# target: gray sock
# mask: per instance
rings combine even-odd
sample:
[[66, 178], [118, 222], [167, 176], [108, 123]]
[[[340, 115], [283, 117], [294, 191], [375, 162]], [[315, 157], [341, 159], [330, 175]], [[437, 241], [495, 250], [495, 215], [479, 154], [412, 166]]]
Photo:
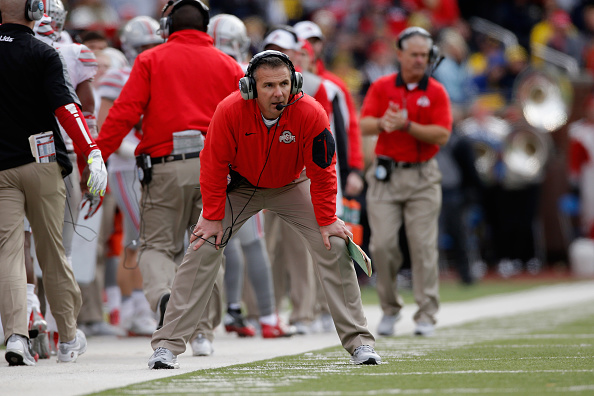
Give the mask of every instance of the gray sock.
[[263, 240], [256, 240], [251, 243], [242, 247], [246, 261], [248, 276], [255, 292], [260, 316], [266, 316], [275, 313], [274, 292], [271, 273], [271, 267], [269, 258], [265, 248]]
[[224, 253], [226, 261], [224, 279], [227, 304], [240, 304], [243, 284], [244, 262], [240, 248], [239, 240], [236, 238], [231, 238], [226, 247]]

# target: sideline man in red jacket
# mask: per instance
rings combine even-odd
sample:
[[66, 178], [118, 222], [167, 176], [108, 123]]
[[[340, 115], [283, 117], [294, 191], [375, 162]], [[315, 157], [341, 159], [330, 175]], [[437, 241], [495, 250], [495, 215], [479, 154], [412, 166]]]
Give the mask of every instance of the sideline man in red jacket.
[[442, 177], [435, 156], [441, 146], [447, 143], [453, 125], [449, 99], [444, 87], [429, 75], [428, 69], [435, 61], [437, 54], [430, 34], [420, 27], [409, 27], [401, 32], [396, 43], [400, 71], [376, 80], [368, 90], [361, 111], [361, 129], [365, 135], [378, 135], [375, 151], [376, 159], [366, 176], [369, 186], [367, 193], [367, 206], [371, 232], [370, 249], [377, 271], [377, 289], [383, 316], [378, 328], [378, 335], [393, 336], [404, 303], [396, 288], [396, 276], [402, 264], [402, 256], [397, 237], [399, 228], [404, 222], [411, 257], [413, 292], [418, 309], [414, 316], [416, 335], [429, 336], [434, 333], [437, 313], [439, 308], [438, 229], [438, 219], [441, 208], [442, 193], [440, 181]]
[[[184, 352], [195, 323], [205, 310], [221, 260], [224, 245], [233, 229], [237, 230], [250, 217], [262, 209], [274, 211], [305, 238], [318, 270], [341, 342], [356, 364], [376, 364], [382, 361], [373, 349], [374, 337], [367, 329], [355, 272], [344, 241], [350, 233], [342, 221], [335, 216], [337, 183], [335, 167], [334, 142], [324, 110], [312, 97], [301, 94], [302, 76], [297, 73], [286, 55], [276, 51], [265, 51], [253, 57], [244, 78], [240, 82], [240, 91], [229, 96], [218, 106], [210, 126], [202, 159], [201, 186], [205, 206], [191, 238], [191, 244], [176, 275], [163, 327], [153, 334], [152, 345], [155, 351], [148, 363], [150, 368], [178, 368], [177, 355]], [[230, 184], [226, 184], [231, 165]]]
[[195, 224], [200, 214], [202, 195], [198, 187], [200, 171], [200, 152], [205, 134], [218, 103], [236, 89], [238, 80], [243, 76], [243, 71], [236, 61], [213, 46], [213, 40], [206, 32], [209, 18], [208, 7], [198, 0], [180, 0], [166, 4], [161, 21], [162, 36], [169, 39], [166, 43], [143, 52], [136, 59], [129, 78], [103, 125], [97, 142], [108, 158], [119, 146], [123, 139], [144, 114], [142, 128], [143, 136], [135, 151], [140, 168], [144, 168], [141, 204], [140, 247], [137, 260], [142, 273], [145, 294], [152, 308], [160, 314], [160, 326], [166, 308], [177, 265], [184, 252], [184, 235], [191, 225]]

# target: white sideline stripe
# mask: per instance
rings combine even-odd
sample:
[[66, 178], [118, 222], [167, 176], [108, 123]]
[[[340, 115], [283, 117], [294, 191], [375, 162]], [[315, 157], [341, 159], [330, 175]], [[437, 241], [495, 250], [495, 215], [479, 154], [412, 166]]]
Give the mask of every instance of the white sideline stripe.
[[[525, 395], [525, 390], [516, 388], [448, 388], [436, 389], [432, 388], [414, 389], [401, 389], [396, 388], [392, 389], [374, 390], [364, 392], [334, 392], [330, 391], [318, 392], [307, 392], [303, 395], [312, 396], [329, 396], [338, 395], [343, 396], [350, 395], [354, 395], [358, 396], [363, 395], [402, 395], [425, 394], [431, 395], [438, 394], [479, 394], [494, 393], [499, 394], [504, 393]], [[580, 392], [588, 390], [594, 390], [594, 385], [584, 385], [582, 386], [558, 387], [546, 388], [546, 393], [555, 392]], [[283, 394], [293, 394], [291, 393], [280, 393]]]
[[372, 373], [366, 372], [365, 376], [394, 376], [417, 375], [448, 375], [471, 374], [516, 374], [549, 373], [585, 373], [590, 372], [594, 373], [594, 369], [579, 369], [577, 370], [469, 370], [451, 371], [433, 372], [429, 371], [425, 372], [413, 372], [381, 373]]
[[502, 349], [509, 348], [537, 348], [554, 347], [563, 348], [568, 347], [572, 347], [577, 348], [585, 346], [592, 346], [592, 344], [575, 344], [571, 345], [567, 344], [527, 344], [529, 345], [521, 344], [506, 344], [498, 345], [494, 345], [484, 346], [475, 346], [478, 348], [504, 348]]
[[[485, 358], [463, 359], [466, 361], [498, 361], [521, 360], [559, 360], [576, 359], [580, 360], [585, 359], [591, 359], [591, 356], [567, 356], [563, 357], [555, 356], [550, 357], [526, 357], [504, 358]], [[421, 358], [413, 356], [409, 358], [404, 357], [396, 359], [394, 358], [390, 358], [391, 363], [394, 361], [409, 362], [412, 360], [417, 361], [432, 361], [430, 362], [439, 361], [459, 361], [460, 359], [433, 358]]]

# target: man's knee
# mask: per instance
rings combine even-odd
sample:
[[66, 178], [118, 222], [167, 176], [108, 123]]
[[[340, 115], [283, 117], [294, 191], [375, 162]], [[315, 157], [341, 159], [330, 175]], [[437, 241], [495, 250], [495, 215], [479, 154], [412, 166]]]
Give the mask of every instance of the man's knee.
[[370, 242], [373, 247], [380, 250], [385, 249], [394, 249], [398, 247], [398, 243], [399, 239], [398, 236], [398, 232], [395, 230], [391, 232], [374, 232], [372, 228], [371, 233]]

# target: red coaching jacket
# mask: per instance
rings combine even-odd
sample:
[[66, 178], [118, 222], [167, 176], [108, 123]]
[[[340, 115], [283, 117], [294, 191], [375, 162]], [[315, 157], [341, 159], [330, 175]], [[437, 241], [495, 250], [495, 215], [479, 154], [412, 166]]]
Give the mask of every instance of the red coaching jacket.
[[239, 80], [244, 74], [240, 66], [235, 60], [214, 47], [212, 38], [206, 33], [197, 30], [187, 29], [173, 33], [166, 43], [143, 52], [136, 58], [129, 79], [110, 111], [101, 129], [97, 142], [102, 151], [105, 160], [119, 147], [122, 140], [144, 114], [142, 127], [143, 136], [134, 154], [148, 153], [152, 157], [168, 156], [173, 150], [172, 133], [187, 130], [199, 130], [205, 133], [218, 103], [237, 88]]
[[203, 201], [203, 217], [209, 220], [222, 220], [225, 214], [225, 204], [228, 168], [228, 164], [255, 186], [265, 188], [277, 188], [282, 187], [297, 179], [305, 166], [311, 183], [310, 191], [316, 219], [320, 226], [326, 226], [336, 221], [336, 196], [337, 190], [335, 145], [327, 116], [322, 106], [310, 96], [306, 95], [301, 99], [284, 109], [277, 123], [268, 130], [263, 121], [261, 112], [255, 100], [244, 100], [238, 91], [226, 98], [217, 108], [208, 130], [205, 146], [201, 154], [200, 182]]

